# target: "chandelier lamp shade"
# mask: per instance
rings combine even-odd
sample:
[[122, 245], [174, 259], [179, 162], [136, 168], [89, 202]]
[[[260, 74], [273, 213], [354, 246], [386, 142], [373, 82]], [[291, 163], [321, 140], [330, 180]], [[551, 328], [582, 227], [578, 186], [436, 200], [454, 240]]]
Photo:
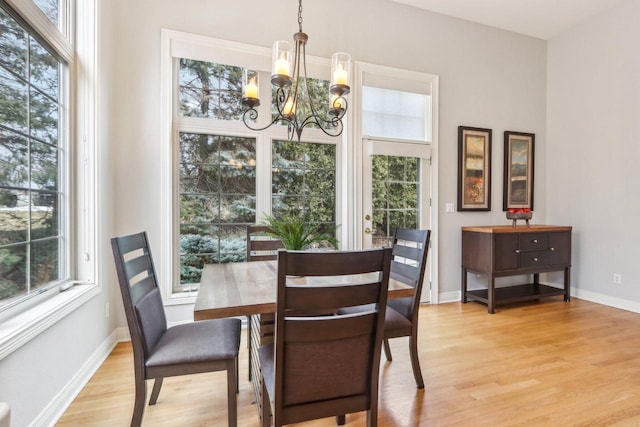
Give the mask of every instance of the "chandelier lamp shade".
[[311, 98], [307, 73], [305, 47], [309, 36], [302, 31], [302, 0], [299, 0], [298, 17], [299, 31], [293, 35], [294, 44], [284, 41], [277, 41], [273, 44], [272, 59], [271, 82], [275, 90], [273, 120], [265, 127], [256, 127], [252, 125], [258, 118], [257, 108], [260, 104], [259, 95], [258, 72], [246, 69], [243, 72], [243, 94], [241, 102], [245, 109], [242, 119], [245, 125], [250, 129], [258, 131], [266, 129], [279, 122], [287, 123], [288, 140], [293, 140], [295, 136], [299, 142], [304, 128], [312, 125], [320, 129], [329, 136], [338, 136], [342, 134], [343, 128], [342, 120], [347, 110], [347, 101], [345, 97], [350, 91], [349, 80], [351, 61], [350, 54], [341, 52], [332, 54], [328, 106], [328, 115], [323, 116]]

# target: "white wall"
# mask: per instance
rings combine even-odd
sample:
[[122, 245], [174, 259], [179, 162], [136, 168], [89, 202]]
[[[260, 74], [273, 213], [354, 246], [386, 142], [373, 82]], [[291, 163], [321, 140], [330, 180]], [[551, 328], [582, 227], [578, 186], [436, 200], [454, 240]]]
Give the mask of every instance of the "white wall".
[[[628, 0], [612, 10], [578, 26], [548, 42], [548, 80], [546, 177], [547, 193], [547, 217], [550, 222], [574, 225], [572, 284], [578, 296], [640, 312], [640, 272], [634, 264], [640, 255], [640, 229], [638, 225], [640, 206], [638, 175], [640, 155], [640, 57], [638, 48], [640, 39], [640, 0]], [[613, 285], [613, 273], [621, 273], [623, 284]]]
[[[532, 132], [536, 134], [536, 156], [540, 159], [545, 157], [545, 95], [546, 45], [543, 41], [379, 0], [304, 2], [303, 28], [309, 35], [308, 54], [327, 57], [337, 50], [350, 52], [354, 61], [362, 61], [440, 75], [440, 219], [440, 293], [458, 292], [460, 280], [460, 225], [507, 223], [502, 210], [502, 184], [503, 134], [505, 130]], [[168, 261], [160, 259], [160, 172], [158, 167], [160, 160], [160, 28], [166, 28], [267, 47], [276, 39], [289, 39], [297, 29], [297, 2], [293, 0], [266, 1], [248, 0], [237, 6], [227, 1], [109, 0], [109, 18], [103, 20], [104, 36], [112, 46], [102, 55], [110, 55], [108, 77], [111, 116], [106, 119], [114, 148], [115, 188], [118, 195], [116, 231], [121, 234], [144, 228], [148, 230], [157, 264]], [[457, 145], [457, 129], [459, 125], [486, 127], [494, 130], [493, 155], [492, 213], [444, 213], [444, 203], [456, 201]], [[535, 222], [544, 222], [545, 202], [545, 162], [536, 162]]]

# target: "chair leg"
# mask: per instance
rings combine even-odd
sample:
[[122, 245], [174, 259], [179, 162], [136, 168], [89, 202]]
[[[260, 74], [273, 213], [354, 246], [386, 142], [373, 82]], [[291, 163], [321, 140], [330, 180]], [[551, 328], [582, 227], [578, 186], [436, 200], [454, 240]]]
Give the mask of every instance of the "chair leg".
[[371, 409], [367, 411], [367, 415], [366, 424], [367, 427], [377, 427], [378, 415], [378, 411], [377, 404], [372, 403], [371, 408]]
[[235, 385], [236, 389], [236, 394], [239, 394], [239, 360], [237, 355], [234, 359], [235, 370], [236, 374], [235, 377], [236, 381]]
[[261, 421], [261, 427], [270, 427], [272, 418], [274, 423], [274, 427], [277, 427], [276, 423], [277, 421], [275, 416], [272, 416], [272, 412], [270, 399], [263, 379], [260, 383], [262, 399], [261, 411], [260, 415]]
[[227, 389], [228, 401], [228, 427], [237, 427], [237, 399], [236, 394], [238, 379], [236, 367], [237, 365], [235, 358], [232, 358], [227, 364]]
[[156, 378], [154, 382], [154, 383], [151, 395], [149, 401], [149, 405], [155, 405], [157, 401], [161, 388], [163, 382], [163, 378]]
[[250, 382], [252, 379], [252, 362], [251, 341], [252, 337], [251, 316], [246, 316], [247, 320], [247, 338], [248, 360], [248, 378]]
[[140, 427], [145, 407], [146, 395], [146, 380], [143, 378], [138, 378], [136, 374], [135, 394], [134, 403], [134, 409], [132, 417], [130, 427]]
[[346, 415], [339, 415], [337, 416], [336, 417], [336, 424], [340, 426], [342, 426], [346, 424]]
[[385, 354], [387, 361], [392, 361], [392, 356], [390, 348], [388, 339], [384, 339], [383, 341], [383, 345]]
[[417, 385], [417, 389], [424, 389], [424, 384], [420, 366], [419, 361], [417, 345], [417, 338], [416, 340], [412, 334], [409, 338], [410, 354], [411, 358], [411, 362], [415, 380]]

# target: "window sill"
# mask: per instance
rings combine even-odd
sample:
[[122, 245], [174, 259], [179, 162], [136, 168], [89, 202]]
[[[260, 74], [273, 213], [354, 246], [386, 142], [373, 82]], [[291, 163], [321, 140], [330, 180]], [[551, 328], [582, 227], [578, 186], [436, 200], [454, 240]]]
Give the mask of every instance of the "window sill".
[[65, 291], [12, 318], [0, 323], [0, 361], [50, 327], [99, 293], [99, 287], [94, 284], [76, 285]]

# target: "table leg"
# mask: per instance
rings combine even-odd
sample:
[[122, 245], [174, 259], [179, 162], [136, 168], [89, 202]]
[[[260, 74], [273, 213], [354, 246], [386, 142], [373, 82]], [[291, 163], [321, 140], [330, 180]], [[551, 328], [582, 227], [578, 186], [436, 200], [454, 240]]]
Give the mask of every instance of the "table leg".
[[489, 274], [488, 295], [488, 313], [490, 314], [494, 314], [495, 312], [495, 278], [493, 274]]
[[461, 299], [462, 303], [467, 303], [467, 298], [466, 294], [467, 290], [467, 269], [463, 267], [462, 269], [461, 284]]
[[564, 271], [564, 290], [565, 292], [564, 299], [565, 303], [570, 301], [570, 267], [566, 267]]

